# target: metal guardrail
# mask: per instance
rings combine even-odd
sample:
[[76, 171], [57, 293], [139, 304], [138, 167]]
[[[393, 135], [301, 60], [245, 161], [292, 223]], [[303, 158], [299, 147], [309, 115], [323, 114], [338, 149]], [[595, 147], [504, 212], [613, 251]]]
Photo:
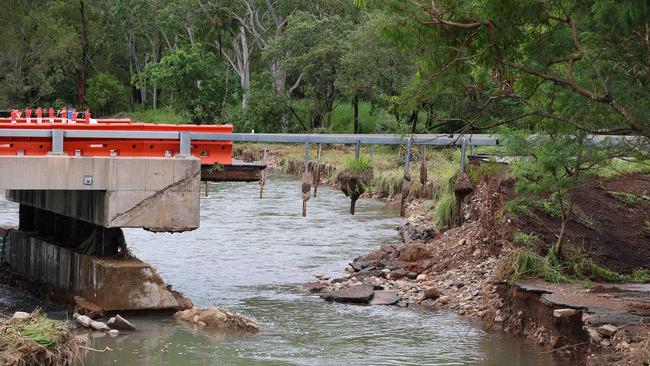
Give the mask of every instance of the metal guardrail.
[[[346, 144], [354, 144], [358, 146], [362, 144], [371, 145], [397, 145], [406, 144], [444, 146], [493, 146], [501, 144], [497, 135], [481, 134], [466, 135], [454, 134], [417, 134], [404, 136], [384, 134], [365, 134], [361, 135], [347, 134], [311, 134], [225, 133], [185, 132], [140, 131], [102, 130], [73, 130], [51, 129], [0, 129], [0, 137], [52, 137], [52, 154], [63, 154], [63, 141], [67, 138], [151, 139], [170, 140], [179, 140], [180, 146], [180, 155], [189, 155], [192, 141], [228, 141], [251, 142], [286, 143]], [[593, 135], [593, 143], [602, 143], [606, 138], [614, 141], [633, 139], [635, 136], [615, 136]]]
[[143, 131], [73, 130], [49, 129], [0, 129], [0, 137], [52, 137], [52, 154], [63, 154], [63, 140], [68, 138], [151, 139], [180, 140], [180, 155], [189, 155], [192, 140], [209, 141], [267, 142], [272, 143], [316, 143], [339, 144], [366, 144], [395, 145], [406, 144], [448, 146], [461, 146], [463, 142], [467, 145], [480, 146], [492, 146], [500, 144], [498, 138], [491, 135], [430, 134], [424, 135], [411, 135], [407, 136], [375, 134], [358, 135], [334, 134], [273, 134], [177, 132]]

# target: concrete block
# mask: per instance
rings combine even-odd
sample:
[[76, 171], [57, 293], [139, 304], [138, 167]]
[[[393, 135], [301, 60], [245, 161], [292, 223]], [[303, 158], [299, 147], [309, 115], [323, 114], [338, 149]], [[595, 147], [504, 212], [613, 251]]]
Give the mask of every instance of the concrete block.
[[43, 283], [64, 290], [71, 296], [78, 295], [108, 311], [168, 309], [177, 309], [180, 305], [157, 272], [151, 265], [136, 259], [122, 259], [102, 258], [80, 254], [18, 230], [8, 232], [9, 252], [8, 258], [10, 270], [38, 283]]
[[[200, 160], [195, 158], [143, 158], [121, 157], [78, 157], [58, 156], [20, 157], [0, 157], [0, 165], [6, 170], [18, 173], [0, 175], [0, 189], [8, 189], [7, 197], [13, 201], [106, 227], [144, 227], [165, 231], [180, 231], [196, 229], [199, 225], [200, 189]], [[84, 176], [92, 176], [92, 184], [85, 184]]]

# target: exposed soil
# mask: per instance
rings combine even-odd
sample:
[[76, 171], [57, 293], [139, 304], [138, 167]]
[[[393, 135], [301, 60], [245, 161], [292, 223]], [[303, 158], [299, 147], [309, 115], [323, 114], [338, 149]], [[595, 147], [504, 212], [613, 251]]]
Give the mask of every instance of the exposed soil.
[[[574, 193], [574, 214], [567, 227], [567, 232], [571, 242], [583, 248], [589, 256], [598, 264], [618, 272], [628, 274], [636, 268], [650, 268], [650, 175], [635, 174], [604, 180], [590, 180], [581, 185]], [[533, 215], [517, 217], [513, 219], [515, 226], [524, 232], [533, 232], [542, 238], [545, 243], [555, 242], [561, 222], [545, 214], [541, 208], [532, 208]], [[540, 247], [540, 252], [545, 249]]]

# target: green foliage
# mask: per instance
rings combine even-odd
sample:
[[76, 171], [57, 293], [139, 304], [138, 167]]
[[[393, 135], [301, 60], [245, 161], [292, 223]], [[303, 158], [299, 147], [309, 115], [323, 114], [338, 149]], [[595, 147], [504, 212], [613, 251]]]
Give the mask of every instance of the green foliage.
[[647, 269], [638, 268], [633, 270], [631, 277], [632, 281], [636, 283], [649, 283], [650, 281], [650, 271]]
[[528, 234], [520, 232], [516, 232], [514, 236], [514, 242], [517, 244], [522, 245], [528, 247], [532, 247], [540, 241], [540, 240], [534, 233]]
[[189, 117], [182, 113], [177, 112], [175, 109], [169, 106], [156, 109], [149, 109], [143, 110], [139, 108], [128, 114], [132, 121], [148, 123], [169, 124], [183, 124], [188, 122]]
[[[558, 257], [550, 250], [546, 256], [542, 256], [530, 249], [517, 249], [509, 260], [512, 264], [512, 271], [511, 282], [513, 283], [525, 277], [533, 277], [540, 278], [553, 283], [567, 283], [591, 281], [621, 282], [630, 280], [634, 278], [634, 274], [630, 277], [618, 273], [596, 264], [581, 250], [576, 247], [570, 246], [564, 251], [562, 259]], [[638, 273], [639, 279], [643, 280], [643, 274]]]
[[455, 194], [446, 192], [438, 199], [435, 209], [434, 222], [434, 226], [438, 229], [445, 227], [453, 227], [453, 212], [456, 201]]
[[373, 168], [373, 164], [369, 157], [361, 156], [357, 159], [354, 156], [346, 158], [344, 162], [344, 166], [345, 170], [355, 174], [360, 174], [370, 172], [372, 172]]
[[496, 176], [502, 173], [506, 169], [506, 165], [495, 162], [488, 162], [486, 163], [481, 163], [480, 165], [471, 167], [468, 172], [468, 175], [472, 183], [474, 184], [478, 183], [481, 179], [486, 178], [491, 178]]
[[374, 174], [373, 186], [375, 191], [380, 192], [387, 195], [388, 197], [392, 197], [401, 191], [403, 180], [403, 172], [399, 170], [380, 170]]
[[516, 252], [514, 262], [515, 266], [511, 281], [513, 283], [525, 277], [533, 277], [540, 278], [552, 283], [571, 283], [575, 280], [564, 274], [562, 265], [555, 256], [551, 255], [543, 257], [530, 250], [520, 250]]
[[89, 79], [88, 84], [86, 103], [92, 112], [94, 116], [99, 117], [99, 116], [111, 114], [125, 110], [129, 107], [128, 94], [128, 88], [124, 85], [113, 75], [105, 73], [99, 73]]
[[[147, 65], [145, 76], [152, 83], [158, 86], [175, 92], [175, 99], [174, 104], [176, 108], [189, 114], [193, 123], [214, 122], [215, 118], [221, 115], [224, 101], [229, 100], [229, 95], [225, 94], [227, 79], [231, 77], [223, 71], [227, 67], [216, 58], [211, 52], [203, 50], [200, 45], [196, 44], [190, 48], [178, 50], [163, 57], [159, 63]], [[229, 80], [231, 84], [235, 84], [234, 80]], [[138, 82], [134, 80], [139, 87]]]
[[650, 196], [646, 195], [637, 195], [625, 192], [608, 191], [608, 194], [613, 197], [619, 200], [629, 206], [635, 206], [639, 202], [643, 200], [650, 201]]
[[34, 342], [41, 346], [46, 348], [56, 346], [63, 341], [68, 333], [67, 329], [56, 321], [48, 318], [46, 315], [39, 311], [34, 311], [28, 319], [12, 324], [4, 324], [0, 325], [1, 330], [0, 341], [4, 347], [3, 348], [20, 346], [25, 340]]

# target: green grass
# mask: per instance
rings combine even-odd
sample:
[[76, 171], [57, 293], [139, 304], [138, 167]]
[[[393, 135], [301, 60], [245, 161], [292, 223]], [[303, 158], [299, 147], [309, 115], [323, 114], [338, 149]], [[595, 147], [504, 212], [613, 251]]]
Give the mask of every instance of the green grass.
[[444, 227], [453, 227], [454, 224], [453, 211], [456, 201], [454, 194], [452, 192], [451, 194], [445, 193], [438, 201], [435, 207], [434, 224], [437, 229], [440, 229]]
[[129, 112], [128, 115], [133, 122], [155, 123], [160, 124], [182, 124], [189, 123], [189, 118], [175, 111], [170, 107], [162, 107], [155, 110], [151, 109], [141, 110], [143, 109], [137, 110], [133, 112]]
[[352, 173], [359, 174], [373, 171], [373, 166], [372, 162], [369, 157], [365, 156], [360, 156], [358, 159], [353, 156], [345, 158], [344, 165], [344, 169]]
[[[574, 283], [578, 282], [585, 283], [592, 281], [616, 282], [635, 281], [635, 274], [628, 276], [621, 274], [599, 265], [593, 262], [582, 250], [577, 247], [566, 245], [561, 258], [556, 257], [551, 250], [546, 256], [542, 256], [529, 248], [518, 248], [506, 263], [511, 263], [512, 269], [512, 273], [510, 281], [513, 283], [523, 278], [529, 277], [540, 278], [553, 283]], [[647, 281], [648, 272], [636, 272], [636, 279], [640, 281]]]
[[633, 270], [631, 277], [632, 281], [636, 283], [649, 283], [650, 281], [650, 270], [646, 269], [638, 268]]
[[539, 238], [534, 234], [528, 234], [520, 232], [516, 232], [514, 236], [514, 242], [517, 244], [522, 245], [528, 247], [532, 247], [541, 240]]
[[640, 173], [650, 174], [650, 160], [643, 160], [627, 159], [625, 160], [616, 158], [610, 160], [609, 164], [601, 168], [596, 172], [599, 176], [608, 178], [620, 175]]

